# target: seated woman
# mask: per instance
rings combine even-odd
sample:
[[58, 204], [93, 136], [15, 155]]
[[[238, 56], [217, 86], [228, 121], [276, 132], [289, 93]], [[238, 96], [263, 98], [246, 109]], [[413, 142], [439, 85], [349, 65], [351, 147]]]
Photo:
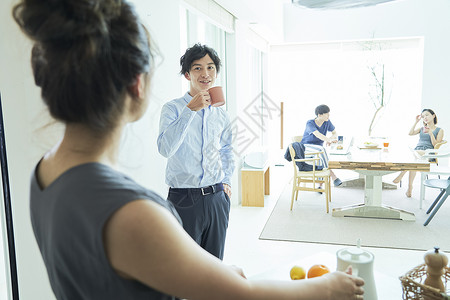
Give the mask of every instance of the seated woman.
[[[422, 115], [417, 115], [414, 124], [410, 130], [409, 135], [415, 135], [419, 134], [419, 141], [415, 148], [416, 151], [421, 155], [423, 155], [427, 149], [433, 149], [437, 143], [441, 142], [444, 136], [444, 130], [436, 126], [437, 122], [437, 117], [433, 110], [429, 109], [424, 109], [421, 114]], [[412, 186], [416, 175], [416, 171], [410, 171], [408, 189], [406, 193], [407, 198], [412, 196]], [[399, 183], [407, 171], [403, 171], [392, 181], [395, 183]], [[415, 128], [421, 119], [423, 120], [423, 127]]]
[[[311, 120], [307, 121], [306, 126], [301, 143], [305, 144], [305, 153], [312, 152], [316, 152], [323, 151], [323, 154], [320, 155], [320, 163], [324, 168], [328, 168], [328, 157], [326, 152], [323, 146], [324, 141], [329, 145], [337, 142], [337, 135], [335, 127], [329, 119], [330, 112], [330, 108], [326, 105], [318, 105], [315, 110], [316, 118]], [[335, 186], [338, 186], [342, 184], [342, 181], [338, 178], [336, 176], [332, 170], [330, 170], [330, 175], [332, 179]], [[329, 131], [333, 134], [329, 137], [326, 136]]]

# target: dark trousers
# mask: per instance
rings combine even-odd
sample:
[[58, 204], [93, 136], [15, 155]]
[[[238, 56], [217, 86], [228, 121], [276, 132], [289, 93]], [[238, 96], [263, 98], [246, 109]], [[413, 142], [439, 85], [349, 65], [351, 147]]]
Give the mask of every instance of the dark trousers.
[[230, 200], [224, 191], [222, 184], [216, 184], [220, 188], [208, 189], [209, 194], [203, 195], [205, 192], [198, 188], [169, 188], [168, 199], [175, 207], [182, 220], [184, 229], [200, 246], [213, 255], [222, 260], [224, 253], [224, 247], [229, 218], [230, 204]]

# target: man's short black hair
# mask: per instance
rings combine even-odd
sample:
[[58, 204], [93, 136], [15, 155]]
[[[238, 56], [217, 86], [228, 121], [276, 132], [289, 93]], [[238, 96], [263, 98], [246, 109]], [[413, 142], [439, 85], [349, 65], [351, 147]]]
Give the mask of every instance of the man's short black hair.
[[180, 59], [180, 63], [181, 69], [180, 74], [184, 75], [185, 74], [190, 72], [190, 69], [194, 61], [198, 60], [202, 58], [207, 55], [211, 58], [215, 65], [218, 74], [221, 66], [221, 61], [216, 51], [208, 46], [198, 43], [193, 46], [187, 49], [184, 55]]
[[315, 112], [316, 116], [317, 116], [330, 112], [330, 108], [326, 105], [322, 104], [324, 105], [320, 105], [316, 107]]

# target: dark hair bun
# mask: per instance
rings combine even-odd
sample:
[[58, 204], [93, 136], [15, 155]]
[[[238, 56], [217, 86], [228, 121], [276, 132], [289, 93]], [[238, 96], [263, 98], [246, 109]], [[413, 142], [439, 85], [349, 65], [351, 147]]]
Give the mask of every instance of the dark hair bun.
[[14, 11], [14, 17], [28, 36], [41, 44], [43, 48], [50, 48], [54, 47], [58, 48], [71, 46], [75, 43], [86, 42], [89, 46], [86, 50], [91, 53], [96, 50], [96, 40], [104, 38], [108, 36], [108, 23], [113, 19], [120, 16], [122, 1], [118, 0], [46, 0], [48, 1], [25, 0], [22, 5], [18, 5]]
[[23, 0], [13, 8], [14, 19], [28, 36], [35, 41], [32, 53], [32, 66], [36, 84], [41, 87], [43, 97], [53, 117], [64, 122], [77, 122], [86, 124], [92, 128], [102, 130], [113, 124], [115, 119], [122, 108], [125, 89], [134, 82], [138, 74], [147, 73], [151, 70], [150, 62], [152, 55], [147, 33], [132, 5], [124, 0]]

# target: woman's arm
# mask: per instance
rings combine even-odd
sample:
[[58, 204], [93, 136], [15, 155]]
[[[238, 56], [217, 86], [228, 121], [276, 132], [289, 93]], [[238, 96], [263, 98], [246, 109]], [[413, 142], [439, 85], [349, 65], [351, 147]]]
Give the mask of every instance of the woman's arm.
[[429, 132], [430, 137], [433, 147], [438, 143], [442, 142], [444, 134], [444, 130], [442, 129], [440, 129], [436, 137], [434, 135], [432, 131], [433, 130], [429, 130], [428, 134]]
[[126, 205], [113, 214], [104, 229], [104, 243], [109, 261], [118, 274], [126, 278], [135, 279], [161, 292], [183, 298], [198, 300], [222, 299], [226, 300], [253, 299], [263, 300], [284, 299], [356, 299], [355, 294], [362, 293], [362, 279], [340, 272], [336, 272], [313, 279], [294, 281], [250, 281], [243, 278], [230, 267], [225, 265], [219, 260], [205, 251], [193, 241], [176, 220], [166, 209], [155, 203], [145, 200], [137, 200]]
[[411, 128], [409, 132], [409, 135], [416, 135], [420, 132], [421, 128], [420, 126], [417, 130], [416, 127], [421, 118], [421, 115], [417, 115], [413, 126]]

